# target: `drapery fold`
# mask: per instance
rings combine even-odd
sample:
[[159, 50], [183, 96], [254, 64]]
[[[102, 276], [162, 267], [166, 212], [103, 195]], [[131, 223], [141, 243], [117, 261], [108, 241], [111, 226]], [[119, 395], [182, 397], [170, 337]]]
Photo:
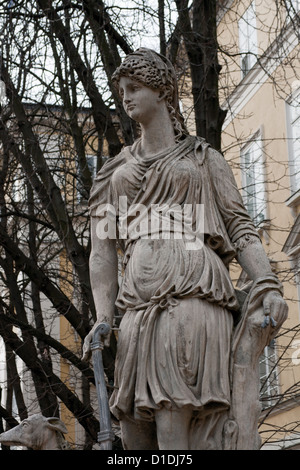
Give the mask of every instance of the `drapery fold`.
[[[242, 236], [249, 235], [258, 236], [254, 226], [244, 206], [230, 169], [222, 156], [211, 148], [203, 139], [188, 136], [185, 140], [148, 159], [140, 159], [139, 154], [140, 140], [131, 147], [127, 147], [116, 157], [108, 161], [97, 175], [90, 197], [90, 215], [100, 219], [99, 206], [109, 204], [115, 209], [118, 243], [124, 253], [124, 274], [116, 304], [123, 317], [120, 327], [115, 377], [115, 388], [110, 401], [112, 411], [120, 420], [123, 414], [130, 415], [138, 419], [152, 420], [156, 409], [163, 406], [170, 409], [191, 406], [196, 414], [203, 416], [214, 411], [228, 408], [230, 397], [229, 370], [229, 358], [233, 319], [232, 315], [239, 307], [228, 271], [228, 264], [236, 255], [235, 244]], [[154, 206], [171, 208], [175, 206], [183, 209], [186, 204], [192, 208], [191, 222], [196, 234], [199, 229], [203, 243], [200, 249], [188, 249], [184, 239], [156, 237], [151, 232], [151, 210]], [[134, 210], [138, 206], [146, 208], [146, 223], [140, 232], [141, 223], [140, 214]], [[202, 224], [197, 227], [197, 205], [202, 205], [204, 210]], [[120, 225], [126, 220], [127, 238], [120, 236]], [[126, 206], [120, 203], [121, 197], [126, 199]]]

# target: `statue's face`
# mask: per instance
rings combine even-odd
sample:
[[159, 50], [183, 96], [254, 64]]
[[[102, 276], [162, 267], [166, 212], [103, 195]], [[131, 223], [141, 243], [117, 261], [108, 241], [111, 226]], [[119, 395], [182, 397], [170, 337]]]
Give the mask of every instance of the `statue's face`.
[[124, 108], [129, 117], [142, 124], [146, 124], [151, 119], [155, 116], [157, 111], [159, 110], [163, 100], [160, 97], [160, 91], [146, 86], [139, 82], [126, 76], [121, 76], [119, 84], [119, 92], [122, 99]]

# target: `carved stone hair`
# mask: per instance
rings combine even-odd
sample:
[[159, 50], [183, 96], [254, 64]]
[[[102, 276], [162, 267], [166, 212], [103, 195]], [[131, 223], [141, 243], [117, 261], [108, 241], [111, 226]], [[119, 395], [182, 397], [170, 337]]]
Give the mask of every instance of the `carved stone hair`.
[[121, 65], [117, 68], [112, 77], [113, 82], [118, 89], [121, 76], [129, 77], [151, 88], [164, 91], [168, 110], [172, 121], [175, 133], [176, 141], [178, 141], [184, 136], [189, 134], [185, 126], [183, 117], [179, 109], [177, 78], [175, 72], [174, 68], [169, 60], [165, 57], [152, 50], [145, 48], [141, 48], [136, 51], [127, 55]]

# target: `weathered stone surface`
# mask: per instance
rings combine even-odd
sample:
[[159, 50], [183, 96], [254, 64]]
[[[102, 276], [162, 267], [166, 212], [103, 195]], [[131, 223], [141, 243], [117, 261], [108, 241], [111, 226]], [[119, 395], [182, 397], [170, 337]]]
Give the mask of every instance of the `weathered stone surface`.
[[0, 435], [0, 443], [9, 446], [23, 446], [35, 450], [64, 450], [68, 448], [68, 444], [62, 435], [67, 433], [67, 430], [63, 422], [59, 419], [55, 417], [45, 417], [40, 414], [35, 414], [22, 421], [19, 425], [1, 434]]

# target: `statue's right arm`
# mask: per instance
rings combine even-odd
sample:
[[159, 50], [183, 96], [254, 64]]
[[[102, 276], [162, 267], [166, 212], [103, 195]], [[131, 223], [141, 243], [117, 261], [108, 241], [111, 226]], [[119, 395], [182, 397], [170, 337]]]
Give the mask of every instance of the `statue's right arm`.
[[90, 332], [85, 339], [83, 350], [83, 358], [87, 358], [90, 351], [90, 344], [94, 330], [99, 323], [104, 322], [108, 323], [112, 325], [115, 308], [115, 303], [118, 291], [118, 263], [116, 245], [116, 240], [112, 239], [100, 239], [97, 235], [97, 224], [99, 220], [97, 217], [91, 217], [91, 251], [89, 263], [91, 285], [97, 316], [97, 321]]
[[90, 272], [90, 279], [92, 291], [94, 299], [97, 316], [97, 322], [101, 322], [104, 321], [112, 324], [113, 317], [115, 309], [115, 303], [118, 291], [118, 265], [116, 245], [116, 240], [107, 238], [102, 240], [98, 237], [96, 232], [98, 219], [97, 217], [91, 217], [91, 250], [89, 266]]

